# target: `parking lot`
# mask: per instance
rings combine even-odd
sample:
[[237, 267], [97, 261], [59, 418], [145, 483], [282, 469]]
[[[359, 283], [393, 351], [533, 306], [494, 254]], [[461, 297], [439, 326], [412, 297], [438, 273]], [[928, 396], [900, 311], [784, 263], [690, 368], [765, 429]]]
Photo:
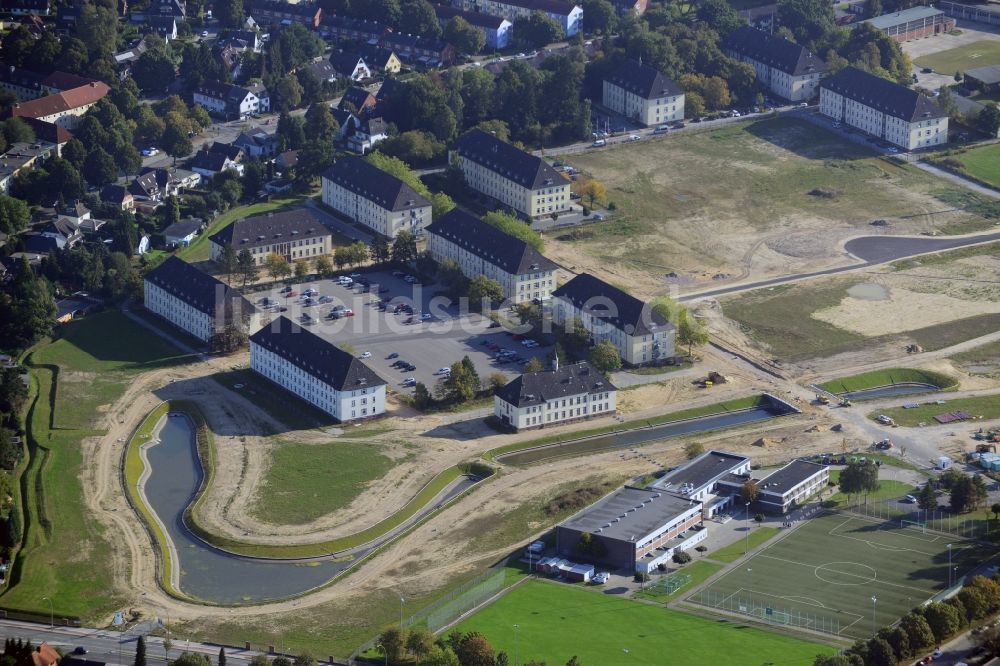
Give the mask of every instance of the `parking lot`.
[[[412, 392], [412, 386], [405, 386], [407, 378], [423, 383], [432, 391], [442, 375], [437, 372], [468, 355], [483, 381], [492, 373], [501, 372], [513, 378], [531, 358], [538, 357], [545, 362], [550, 349], [546, 347], [526, 348], [514, 336], [478, 313], [472, 313], [440, 294], [433, 285], [407, 284], [401, 274], [376, 271], [353, 274], [355, 282], [349, 286], [338, 285], [336, 278], [312, 281], [288, 287], [276, 286], [253, 297], [254, 304], [261, 308], [265, 298], [278, 306], [268, 308], [276, 315], [283, 315], [339, 346], [349, 344], [358, 358], [370, 353], [364, 360], [398, 392]], [[514, 355], [509, 361], [499, 362], [495, 357], [504, 348]], [[315, 289], [311, 304], [303, 302], [303, 291]], [[412, 371], [392, 364], [405, 361], [415, 367]], [[368, 292], [358, 280], [368, 280]]]

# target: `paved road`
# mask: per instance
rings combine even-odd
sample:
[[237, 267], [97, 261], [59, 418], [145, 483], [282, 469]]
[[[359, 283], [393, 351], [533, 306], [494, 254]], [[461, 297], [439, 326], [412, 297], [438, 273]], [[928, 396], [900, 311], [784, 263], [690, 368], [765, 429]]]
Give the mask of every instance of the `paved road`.
[[913, 164], [917, 167], [936, 176], [966, 188], [993, 199], [1000, 199], [1000, 192], [991, 188], [980, 185], [974, 182], [956, 175], [952, 173], [934, 166], [924, 161], [914, 161]]
[[1000, 232], [990, 232], [978, 234], [943, 238], [900, 236], [866, 236], [853, 239], [845, 243], [845, 250], [850, 254], [862, 260], [862, 262], [823, 270], [778, 277], [683, 295], [678, 299], [683, 302], [693, 301], [793, 282], [867, 268], [918, 255], [976, 245], [1000, 240]]

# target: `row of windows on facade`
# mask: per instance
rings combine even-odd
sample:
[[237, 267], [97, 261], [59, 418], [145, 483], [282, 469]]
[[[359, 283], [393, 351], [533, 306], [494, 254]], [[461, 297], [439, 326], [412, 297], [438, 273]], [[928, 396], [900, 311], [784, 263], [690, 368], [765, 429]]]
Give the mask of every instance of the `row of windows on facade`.
[[[606, 400], [609, 396], [609, 392], [588, 394], [589, 398], [583, 395], [575, 397], [575, 403], [573, 398], [563, 399], [546, 402], [544, 406], [547, 409], [554, 409], [568, 406], [585, 404], [588, 400], [591, 402], [598, 400]], [[542, 410], [543, 405], [529, 406], [524, 413], [534, 413]]]
[[[545, 415], [545, 422], [559, 421], [571, 418], [585, 416], [588, 414], [588, 406], [575, 408], [575, 415], [573, 409], [565, 410], [558, 412], [550, 413]], [[604, 411], [608, 411], [609, 407], [606, 402], [601, 404], [595, 404], [591, 405], [590, 413], [596, 413]], [[539, 425], [542, 423], [541, 416], [528, 416], [526, 419], [526, 425]]]
[[648, 546], [655, 545], [669, 539], [673, 538], [684, 531], [693, 524], [700, 522], [700, 518], [696, 515], [677, 520], [671, 523], [662, 531], [642, 542], [637, 544], [637, 548], [645, 548]]

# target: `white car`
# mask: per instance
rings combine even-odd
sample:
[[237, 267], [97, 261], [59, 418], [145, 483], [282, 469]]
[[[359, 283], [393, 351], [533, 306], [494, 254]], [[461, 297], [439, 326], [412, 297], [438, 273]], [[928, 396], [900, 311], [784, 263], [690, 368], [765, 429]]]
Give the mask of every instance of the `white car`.
[[414, 377], [409, 377], [405, 379], [404, 379], [402, 383], [403, 386], [413, 386], [417, 383]]
[[428, 313], [424, 313], [420, 315], [420, 319], [423, 321], [427, 321], [432, 319], [432, 315]]
[[435, 375], [444, 375], [446, 374], [450, 375], [451, 371], [450, 367], [443, 367], [438, 369], [435, 373]]
[[642, 138], [640, 135], [632, 134], [633, 135], [629, 135], [628, 140], [630, 142], [638, 141]]
[[365, 359], [370, 358], [372, 355], [370, 351], [364, 351], [360, 356], [360, 358]]
[[600, 572], [595, 575], [592, 579], [593, 583], [598, 584], [603, 584], [607, 583], [610, 577], [610, 574], [606, 572]]
[[350, 277], [344, 276], [339, 276], [336, 280], [339, 285], [344, 286], [350, 285], [354, 282]]

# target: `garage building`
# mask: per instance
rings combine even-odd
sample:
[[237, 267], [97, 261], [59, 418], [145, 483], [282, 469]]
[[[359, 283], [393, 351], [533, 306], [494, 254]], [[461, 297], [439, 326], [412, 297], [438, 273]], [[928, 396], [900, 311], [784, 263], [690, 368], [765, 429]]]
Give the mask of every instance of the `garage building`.
[[955, 28], [955, 20], [940, 10], [930, 6], [918, 6], [901, 11], [876, 17], [862, 22], [870, 24], [899, 42], [904, 42], [950, 32]]

